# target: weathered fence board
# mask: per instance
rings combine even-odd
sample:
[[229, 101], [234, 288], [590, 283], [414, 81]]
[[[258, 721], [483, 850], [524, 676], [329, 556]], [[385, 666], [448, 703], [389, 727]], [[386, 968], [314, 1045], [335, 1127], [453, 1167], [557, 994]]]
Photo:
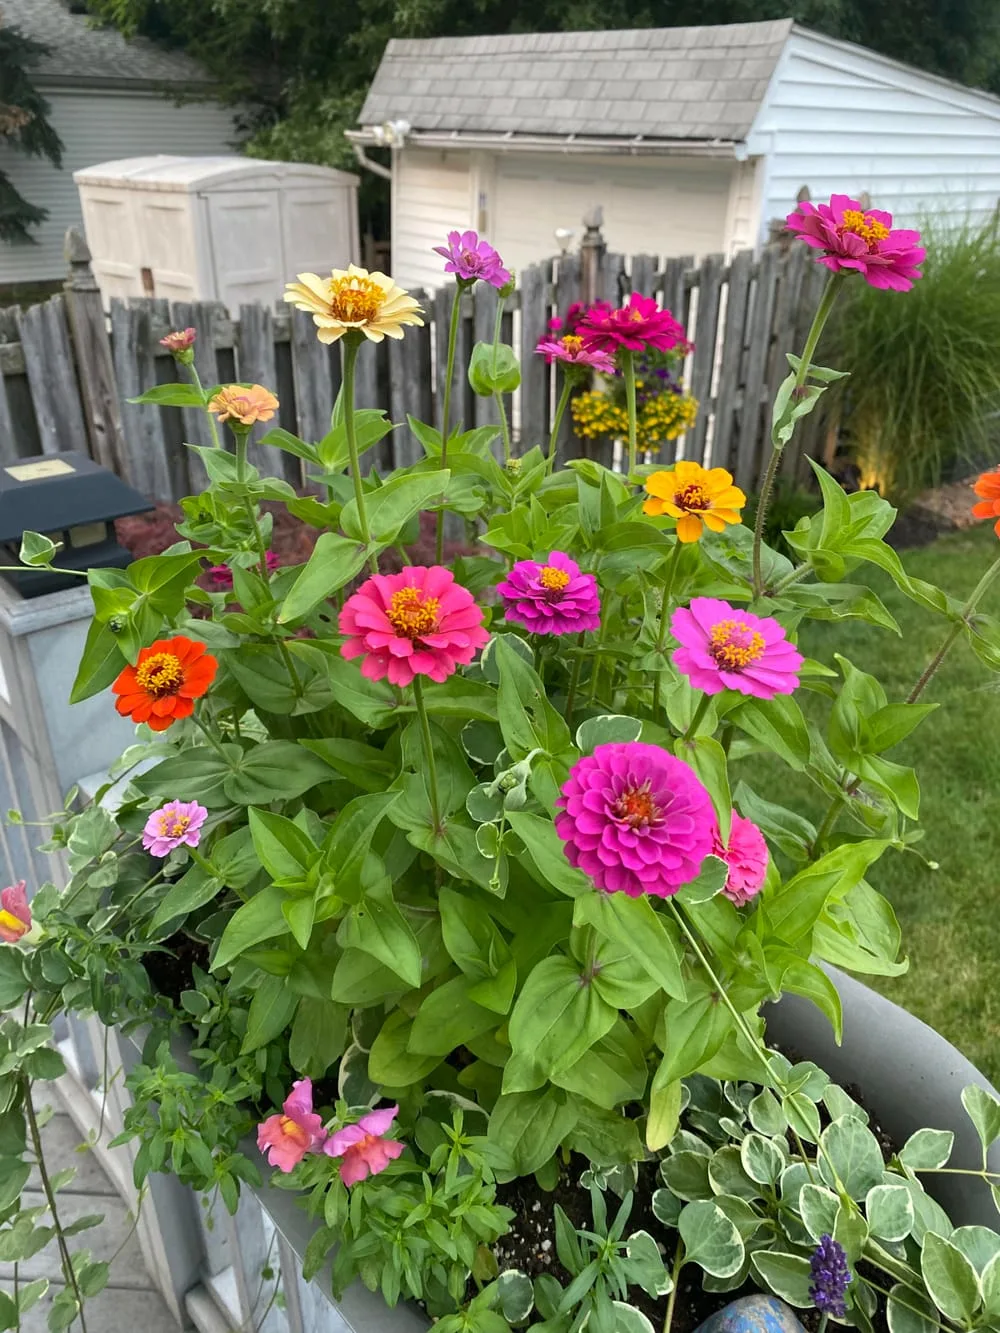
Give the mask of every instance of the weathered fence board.
[[125, 450], [125, 479], [155, 500], [167, 502], [175, 498], [173, 478], [168, 460], [162, 409], [154, 405], [128, 402], [157, 382], [151, 330], [153, 313], [148, 307], [130, 306], [115, 298], [111, 303], [110, 315], [114, 370], [121, 401], [123, 439], [131, 446]]
[[124, 439], [122, 433], [120, 407], [111, 349], [99, 288], [91, 270], [91, 254], [83, 235], [75, 228], [69, 228], [66, 237], [66, 258], [70, 268], [70, 277], [65, 285], [67, 312], [78, 369], [78, 375], [86, 425], [89, 433], [91, 454], [101, 464], [120, 473], [124, 471]]
[[527, 269], [519, 277], [521, 305], [520, 353], [522, 382], [520, 400], [520, 433], [522, 442], [528, 447], [547, 444], [550, 428], [549, 374], [543, 358], [535, 353], [536, 344], [548, 331], [548, 324], [551, 317], [550, 292], [552, 262]]
[[[424, 451], [407, 424], [408, 415], [417, 420], [430, 423], [434, 415], [434, 399], [432, 383], [431, 328], [427, 325], [408, 329], [403, 339], [389, 340], [389, 378], [390, 394], [388, 406], [391, 420], [398, 425], [389, 438], [399, 465], [407, 466], [417, 462], [424, 456]], [[419, 288], [412, 294], [426, 308], [427, 298]]]
[[297, 434], [306, 441], [317, 442], [329, 432], [332, 412], [340, 382], [340, 349], [320, 343], [316, 335], [316, 327], [309, 313], [292, 308], [291, 313], [291, 336], [294, 391], [298, 425]]
[[690, 372], [690, 392], [704, 406], [691, 430], [686, 433], [684, 440], [684, 457], [701, 460], [704, 454], [706, 438], [711, 418], [709, 405], [718, 347], [717, 333], [724, 266], [722, 255], [709, 255], [703, 261], [699, 271], [698, 285], [697, 334]]
[[749, 251], [743, 251], [735, 256], [730, 266], [726, 298], [726, 313], [721, 345], [721, 360], [713, 428], [711, 466], [725, 466], [730, 459], [738, 421], [738, 412], [743, 384], [742, 373], [745, 362], [746, 348], [744, 339], [754, 255]]
[[18, 318], [19, 337], [28, 381], [31, 391], [42, 451], [49, 454], [64, 451], [89, 452], [89, 445], [66, 318], [64, 297], [57, 294], [44, 303], [28, 308]]
[[[219, 384], [219, 377], [214, 335], [215, 307], [212, 303], [202, 302], [171, 304], [170, 319], [173, 329], [193, 327], [197, 335], [194, 347], [194, 367], [205, 390]], [[211, 447], [214, 442], [211, 424], [205, 413], [196, 408], [182, 409], [185, 444]], [[187, 449], [187, 466], [192, 490], [202, 490], [209, 480], [201, 459], [193, 449]]]
[[[240, 381], [275, 387], [277, 381], [276, 351], [271, 310], [259, 305], [241, 305], [239, 319], [238, 377]], [[278, 421], [274, 420], [270, 423], [258, 423], [249, 434], [248, 458], [263, 471], [284, 480], [299, 481], [298, 468], [286, 470], [286, 465], [298, 462], [292, 456], [271, 445], [261, 445], [261, 437]]]
[[753, 291], [747, 328], [748, 350], [740, 427], [734, 471], [735, 482], [745, 490], [753, 489], [757, 481], [763, 400], [763, 387], [770, 350], [770, 336], [779, 266], [779, 256], [774, 248], [768, 248], [762, 254]]

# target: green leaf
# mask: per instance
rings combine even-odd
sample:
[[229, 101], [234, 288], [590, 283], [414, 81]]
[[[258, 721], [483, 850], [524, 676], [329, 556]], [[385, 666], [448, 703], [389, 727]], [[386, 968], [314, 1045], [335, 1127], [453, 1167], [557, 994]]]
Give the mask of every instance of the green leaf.
[[204, 394], [192, 384], [184, 383], [167, 383], [153, 386], [137, 397], [127, 401], [134, 403], [176, 407], [204, 407], [206, 402]]
[[368, 552], [362, 542], [331, 532], [325, 532], [320, 535], [306, 564], [302, 567], [282, 603], [277, 622], [284, 624], [306, 617], [317, 606], [349, 583], [363, 569]]
[[896, 1284], [890, 1290], [886, 1312], [890, 1333], [938, 1333], [940, 1323], [934, 1306], [924, 1298], [913, 1291], [912, 1287], [902, 1284]]
[[814, 1305], [808, 1291], [812, 1283], [810, 1264], [808, 1260], [796, 1255], [775, 1251], [757, 1250], [751, 1256], [751, 1265], [766, 1288], [790, 1304], [802, 1308], [810, 1308]]
[[924, 1235], [920, 1258], [921, 1273], [929, 1293], [937, 1306], [947, 1317], [965, 1325], [970, 1323], [979, 1303], [981, 1294], [978, 1276], [971, 1263], [957, 1247], [933, 1231], [929, 1231]]
[[869, 867], [891, 844], [889, 840], [869, 839], [860, 843], [844, 844], [829, 852], [766, 895], [763, 910], [772, 933], [787, 944], [797, 946], [808, 941], [815, 925], [828, 902], [838, 900], [862, 880]]
[[728, 844], [732, 811], [732, 801], [727, 769], [727, 758], [721, 744], [710, 736], [696, 736], [690, 740], [678, 739], [674, 746], [674, 755], [692, 768], [710, 795], [719, 825], [721, 840], [724, 845]]
[[368, 1076], [374, 1084], [392, 1088], [404, 1088], [421, 1081], [440, 1063], [440, 1057], [436, 1055], [429, 1056], [411, 1053], [409, 1044], [413, 1023], [402, 1010], [396, 1009], [389, 1014], [372, 1045], [368, 1060]]
[[653, 1153], [669, 1145], [677, 1130], [682, 1103], [683, 1088], [680, 1080], [674, 1080], [659, 1087], [654, 1085], [650, 1097], [646, 1128], [646, 1146]]
[[936, 1170], [946, 1165], [952, 1153], [955, 1136], [953, 1132], [928, 1128], [924, 1128], [917, 1131], [909, 1137], [898, 1155], [900, 1163], [915, 1171], [922, 1169]]
[[88, 630], [84, 649], [70, 695], [70, 703], [78, 703], [107, 689], [115, 680], [127, 663], [117, 635], [107, 626], [94, 619], [91, 623]]
[[637, 1039], [623, 1020], [618, 1019], [610, 1031], [571, 1066], [553, 1075], [553, 1083], [609, 1111], [642, 1098], [648, 1078], [644, 1054]]
[[248, 1013], [246, 1032], [240, 1052], [245, 1054], [266, 1045], [284, 1032], [289, 1025], [300, 998], [289, 986], [286, 977], [265, 975], [255, 988]]
[[512, 394], [521, 384], [520, 363], [512, 348], [505, 344], [477, 342], [472, 349], [468, 369], [469, 384], [478, 396], [489, 398], [496, 394]]
[[[592, 896], [594, 892], [591, 882], [583, 872], [571, 866], [565, 855], [565, 847], [550, 819], [524, 812], [508, 811], [506, 817], [512, 829], [523, 842], [530, 865], [537, 873], [541, 880], [559, 892], [575, 898], [581, 895]], [[525, 860], [524, 854], [520, 854], [518, 860]]]
[[502, 634], [495, 637], [484, 651], [484, 671], [494, 656], [499, 676], [498, 717], [505, 743], [514, 761], [523, 759], [536, 748], [550, 755], [559, 755], [570, 747], [570, 733], [565, 721], [548, 700], [539, 677], [511, 641], [521, 643], [514, 635]]
[[505, 1319], [511, 1324], [524, 1322], [531, 1313], [534, 1306], [534, 1292], [531, 1279], [525, 1274], [515, 1269], [507, 1269], [499, 1275], [496, 1281], [496, 1287], [500, 1311]]
[[183, 917], [214, 900], [222, 892], [223, 885], [221, 880], [207, 874], [201, 866], [193, 865], [179, 880], [170, 887], [158, 906], [150, 924], [151, 930], [178, 917]]
[[311, 996], [300, 998], [289, 1040], [289, 1060], [293, 1068], [304, 1077], [320, 1080], [343, 1054], [346, 1044], [349, 1011], [345, 1006]]
[[976, 1085], [968, 1085], [961, 1093], [962, 1103], [979, 1136], [985, 1154], [989, 1148], [1000, 1136], [1000, 1101], [987, 1090]]
[[740, 1156], [743, 1169], [752, 1180], [759, 1184], [772, 1186], [777, 1183], [786, 1165], [785, 1157], [772, 1140], [757, 1133], [749, 1133], [743, 1139], [740, 1145]]
[[756, 823], [768, 840], [787, 856], [796, 861], [805, 860], [809, 855], [817, 834], [815, 826], [808, 820], [796, 813], [762, 798], [741, 780], [734, 791], [734, 804], [743, 815]]
[[818, 1243], [824, 1235], [833, 1235], [840, 1206], [840, 1200], [834, 1191], [808, 1181], [802, 1186], [798, 1204], [803, 1223], [813, 1240]]
[[[369, 492], [365, 499], [367, 518], [373, 541], [381, 545], [388, 545], [396, 540], [402, 527], [412, 518], [440, 497], [446, 489], [451, 475], [450, 471], [446, 469], [428, 473], [405, 473], [397, 475], [373, 492]], [[356, 541], [363, 540], [356, 502], [353, 498], [344, 507], [341, 514], [341, 525], [345, 533]]]
[[697, 1264], [707, 1272], [718, 1278], [732, 1277], [742, 1267], [745, 1253], [742, 1240], [736, 1227], [714, 1202], [696, 1201], [687, 1204], [681, 1211], [677, 1226], [685, 1248], [685, 1262]]
[[865, 1203], [865, 1212], [871, 1234], [880, 1239], [891, 1242], [901, 1242], [910, 1234], [914, 1221], [914, 1209], [909, 1190], [902, 1186], [884, 1184], [875, 1186], [868, 1193]]
[[576, 1125], [579, 1112], [574, 1098], [558, 1088], [551, 1087], [537, 1091], [502, 1095], [495, 1104], [489, 1120], [488, 1138], [512, 1157], [518, 1175], [527, 1175], [540, 1168], [549, 1160]]
[[981, 1286], [983, 1303], [987, 1313], [995, 1317], [1000, 1313], [1000, 1254], [996, 1254], [985, 1266], [981, 1275]]
[[583, 755], [591, 754], [598, 745], [609, 743], [624, 743], [637, 741], [642, 732], [642, 721], [628, 716], [609, 714], [587, 719], [578, 727], [575, 738], [576, 745]]
[[664, 1264], [657, 1243], [646, 1230], [638, 1230], [628, 1237], [626, 1244], [627, 1265], [626, 1270], [629, 1281], [637, 1284], [653, 1299], [668, 1294], [672, 1286], [671, 1277]]
[[471, 996], [470, 991], [474, 985], [467, 976], [459, 976], [447, 981], [425, 996], [415, 1016], [409, 1042], [409, 1049], [416, 1054], [444, 1056], [486, 1032], [496, 1028], [502, 1020], [497, 1013], [477, 1003]]
[[257, 745], [241, 756], [236, 769], [224, 779], [223, 786], [226, 794], [232, 802], [243, 805], [263, 805], [279, 799], [293, 799], [321, 783], [330, 780], [329, 768], [319, 757], [293, 741], [273, 740]]
[[339, 891], [343, 897], [345, 888], [353, 888], [360, 880], [360, 875], [378, 827], [400, 797], [398, 790], [357, 796], [342, 807], [325, 840], [326, 862], [334, 872]]
[[782, 975], [781, 984], [783, 990], [802, 996], [812, 1001], [825, 1015], [832, 1026], [836, 1043], [840, 1044], [843, 1037], [843, 1011], [839, 992], [830, 977], [816, 964], [800, 959], [789, 960]]
[[663, 1083], [687, 1076], [697, 1071], [715, 1055], [733, 1030], [733, 1020], [727, 1008], [712, 994], [703, 993], [685, 1001], [670, 999], [664, 1011], [665, 1053], [656, 1075], [657, 1083]]
[[19, 559], [22, 564], [31, 567], [44, 567], [50, 565], [59, 547], [48, 536], [27, 529], [22, 536], [19, 552]]
[[[679, 1001], [686, 997], [686, 989], [681, 970], [681, 950], [675, 934], [646, 898], [633, 899], [625, 895], [591, 891], [578, 899], [575, 909], [580, 919], [592, 925], [599, 933], [630, 950], [652, 979], [669, 995]], [[520, 834], [520, 828], [513, 815], [507, 815], [512, 825]]]
[[527, 1056], [548, 1076], [568, 1069], [613, 1026], [617, 1018], [617, 1009], [603, 999], [574, 961], [560, 954], [541, 960], [526, 979], [509, 1020], [509, 1038], [514, 1052]]
[[0, 949], [0, 1010], [10, 1010], [21, 1003], [29, 988], [29, 982], [24, 972], [24, 962], [25, 956], [20, 949], [3, 945]]
[[300, 743], [307, 749], [316, 754], [342, 776], [365, 792], [383, 792], [398, 774], [398, 764], [387, 758], [384, 752], [361, 741], [347, 738], [326, 738], [319, 740], [303, 739]]
[[799, 705], [789, 695], [776, 695], [769, 700], [749, 699], [727, 713], [727, 719], [753, 738], [766, 750], [775, 753], [797, 772], [803, 770], [810, 759], [811, 749], [807, 726]]
[[261, 864], [273, 880], [295, 880], [304, 879], [312, 865], [318, 860], [319, 850], [304, 831], [291, 820], [268, 811], [251, 807], [247, 812], [254, 850]]
[[820, 1139], [822, 1151], [818, 1161], [818, 1170], [823, 1181], [833, 1189], [843, 1187], [851, 1198], [857, 1201], [863, 1200], [872, 1187], [882, 1182], [884, 1164], [878, 1143], [873, 1134], [859, 1121], [851, 1117], [843, 1117], [832, 1122], [823, 1132]]
[[370, 955], [392, 970], [410, 987], [417, 988], [421, 985], [421, 950], [412, 929], [395, 904], [390, 887], [369, 891], [360, 902], [352, 904], [337, 930], [337, 940], [343, 949], [352, 948]]
[[262, 941], [287, 932], [288, 925], [282, 911], [282, 906], [285, 900], [285, 891], [271, 884], [238, 908], [225, 927], [212, 963], [213, 971], [226, 966], [234, 959]]
[[712, 1158], [704, 1153], [687, 1150], [682, 1150], [672, 1154], [661, 1163], [660, 1171], [664, 1182], [672, 1193], [681, 1199], [692, 1201], [713, 1199], [713, 1193], [709, 1172]]
[[155, 800], [175, 800], [177, 791], [196, 791], [199, 802], [210, 810], [227, 808], [232, 804], [224, 789], [224, 783], [233, 773], [233, 765], [241, 759], [242, 752], [238, 746], [227, 744], [223, 746], [224, 754], [206, 746], [194, 746], [161, 761], [148, 771], [133, 780], [133, 784], [142, 794]]

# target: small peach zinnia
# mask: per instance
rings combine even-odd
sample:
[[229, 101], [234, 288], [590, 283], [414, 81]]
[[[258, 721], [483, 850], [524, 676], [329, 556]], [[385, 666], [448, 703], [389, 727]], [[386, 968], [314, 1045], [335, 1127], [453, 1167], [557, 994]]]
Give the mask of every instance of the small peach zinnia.
[[231, 385], [222, 387], [209, 402], [207, 410], [218, 415], [220, 422], [229, 422], [248, 427], [258, 422], [266, 422], [272, 419], [279, 405], [278, 399], [269, 390], [258, 384], [249, 386]]
[[1000, 537], [1000, 468], [981, 474], [974, 485], [974, 493], [982, 499], [972, 506], [972, 513], [977, 519], [996, 518], [995, 531]]
[[287, 284], [284, 301], [312, 314], [320, 342], [332, 344], [349, 331], [356, 330], [377, 344], [385, 337], [402, 339], [404, 325], [422, 326], [419, 303], [389, 277], [381, 272], [370, 272], [352, 264], [345, 270], [333, 269], [328, 279], [312, 273], [299, 273], [298, 282]]
[[746, 496], [733, 482], [733, 477], [725, 468], [706, 469], [692, 460], [680, 460], [673, 469], [655, 472], [646, 479], [645, 488], [648, 496], [643, 505], [643, 512], [653, 516], [668, 515], [677, 519], [677, 537], [682, 544], [700, 540], [704, 524], [713, 532], [722, 532], [727, 524], [741, 523], [739, 510], [746, 504]]
[[218, 665], [216, 658], [206, 652], [206, 644], [181, 636], [160, 640], [140, 651], [136, 664], [125, 666], [111, 688], [117, 696], [116, 709], [122, 716], [131, 716], [136, 723], [146, 722], [153, 731], [165, 731], [174, 721], [192, 715], [195, 700], [206, 693], [215, 677]]

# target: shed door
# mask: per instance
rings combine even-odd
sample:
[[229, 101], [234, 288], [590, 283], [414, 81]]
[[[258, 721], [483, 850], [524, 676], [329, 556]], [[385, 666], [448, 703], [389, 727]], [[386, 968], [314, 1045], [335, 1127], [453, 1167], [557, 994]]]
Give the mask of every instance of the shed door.
[[212, 193], [206, 196], [210, 241], [215, 279], [213, 291], [204, 293], [207, 298], [220, 300], [235, 316], [241, 303], [261, 303], [271, 308], [282, 295], [285, 277], [281, 240], [279, 197], [277, 191], [247, 190]]

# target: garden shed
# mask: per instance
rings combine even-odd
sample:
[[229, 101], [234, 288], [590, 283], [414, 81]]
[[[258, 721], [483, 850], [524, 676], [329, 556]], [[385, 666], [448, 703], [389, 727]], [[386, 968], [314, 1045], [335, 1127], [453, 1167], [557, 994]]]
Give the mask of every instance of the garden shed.
[[865, 193], [908, 225], [937, 210], [980, 218], [995, 208], [1000, 192], [1000, 99], [783, 20], [736, 25], [390, 41], [362, 109], [359, 129], [347, 132], [363, 155], [365, 144], [391, 144], [393, 273], [404, 286], [439, 286], [442, 268], [430, 249], [450, 227], [476, 227], [517, 269], [553, 254], [556, 229], [580, 232], [580, 217], [595, 204], [603, 205], [608, 246], [624, 254], [697, 255], [756, 246], [766, 237], [771, 220], [786, 216], [804, 186], [815, 200], [838, 190]]

